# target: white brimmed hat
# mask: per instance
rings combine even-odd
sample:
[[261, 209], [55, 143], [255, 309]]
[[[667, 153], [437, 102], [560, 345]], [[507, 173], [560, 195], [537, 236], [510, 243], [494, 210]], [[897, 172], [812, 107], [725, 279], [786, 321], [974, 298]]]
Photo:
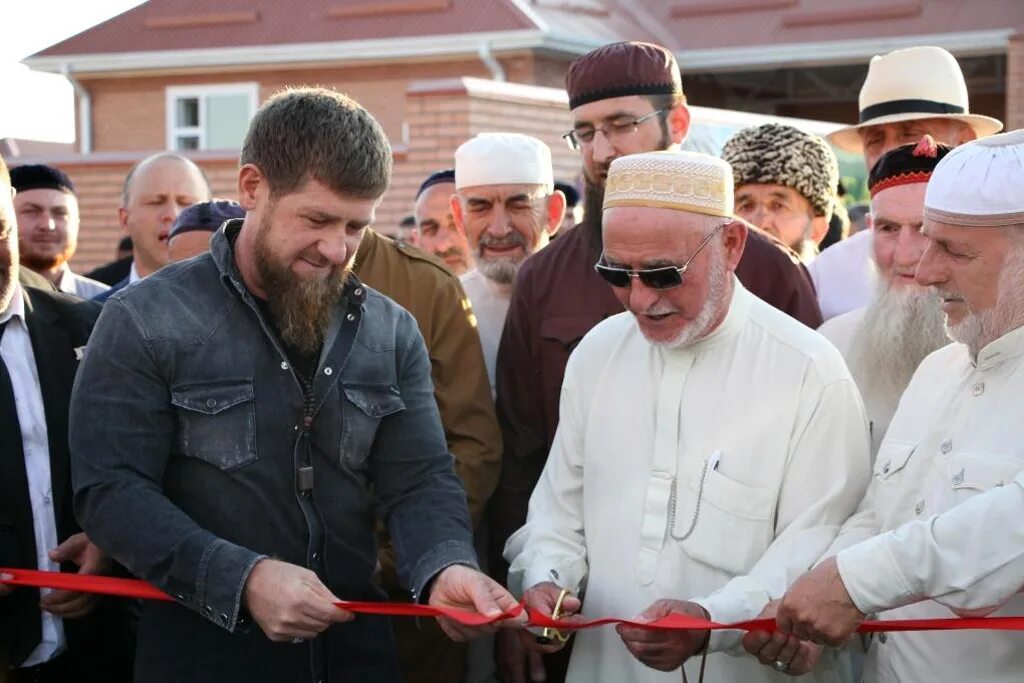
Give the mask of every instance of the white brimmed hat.
[[910, 120], [930, 118], [950, 118], [966, 122], [980, 138], [996, 133], [1003, 128], [1003, 123], [994, 118], [969, 113], [968, 92], [962, 72], [954, 56], [943, 48], [924, 46], [899, 50], [872, 58], [869, 64], [868, 73], [859, 95], [859, 123], [831, 133], [827, 138], [835, 146], [850, 152], [862, 152], [862, 142], [858, 132], [863, 127]]

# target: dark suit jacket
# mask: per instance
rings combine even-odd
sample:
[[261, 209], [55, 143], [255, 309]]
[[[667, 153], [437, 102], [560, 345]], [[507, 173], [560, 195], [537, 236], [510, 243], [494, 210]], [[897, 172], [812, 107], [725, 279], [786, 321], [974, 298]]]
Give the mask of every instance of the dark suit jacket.
[[111, 288], [100, 293], [93, 297], [91, 301], [97, 302], [102, 304], [112, 295], [128, 286], [130, 282], [130, 277], [127, 277], [119, 282], [111, 286]]
[[105, 284], [112, 286], [129, 277], [133, 257], [130, 255], [125, 257], [103, 265], [85, 274], [85, 277], [96, 280]]
[[[55, 517], [59, 543], [81, 531], [73, 514], [68, 438], [68, 417], [71, 392], [78, 365], [75, 349], [86, 345], [89, 335], [102, 307], [95, 303], [60, 293], [23, 286], [26, 320], [35, 358], [46, 419]], [[82, 619], [63, 621], [68, 650], [74, 670], [102, 677], [89, 680], [129, 681], [131, 650], [123, 603], [109, 599], [101, 602], [93, 613]], [[0, 478], [0, 566], [37, 568], [31, 506], [23, 458], [5, 459], [5, 470]], [[19, 664], [12, 655], [17, 636], [24, 633], [24, 609], [38, 609], [39, 591], [21, 587], [0, 601], [0, 660], [11, 659], [11, 664]], [[74, 563], [60, 567], [64, 572], [78, 572]], [[0, 395], [0, 402], [9, 402], [11, 397]]]

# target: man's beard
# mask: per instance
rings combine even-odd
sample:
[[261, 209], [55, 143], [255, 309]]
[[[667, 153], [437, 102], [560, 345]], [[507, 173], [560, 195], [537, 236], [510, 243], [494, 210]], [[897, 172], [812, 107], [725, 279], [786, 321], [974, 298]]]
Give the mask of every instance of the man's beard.
[[863, 394], [881, 397], [894, 409], [920, 363], [928, 354], [950, 343], [945, 328], [945, 317], [934, 294], [913, 286], [895, 287], [887, 280], [879, 277], [876, 296], [865, 312], [863, 321], [852, 339], [849, 363], [851, 373]]
[[[498, 284], [507, 285], [513, 283], [521, 264], [530, 253], [529, 245], [520, 233], [513, 232], [506, 238], [500, 239], [494, 238], [486, 233], [482, 236], [479, 243], [474, 252], [475, 261], [480, 272], [484, 277]], [[502, 247], [520, 247], [523, 251], [523, 256], [517, 258], [501, 257], [486, 259], [483, 255], [483, 248], [495, 246]]]
[[266, 296], [271, 315], [284, 343], [304, 354], [315, 354], [321, 349], [331, 318], [333, 308], [340, 300], [351, 266], [332, 268], [327, 275], [314, 275], [304, 279], [299, 277], [286, 265], [277, 260], [269, 247], [269, 235], [270, 225], [268, 216], [261, 224], [254, 245], [255, 264]]
[[[726, 297], [729, 293], [729, 285], [731, 274], [726, 267], [725, 262], [724, 246], [720, 240], [716, 239], [709, 245], [708, 297], [703, 307], [696, 317], [687, 324], [675, 337], [665, 340], [646, 339], [653, 345], [665, 348], [680, 348], [695, 343], [709, 334], [711, 327], [721, 314]], [[655, 315], [674, 312], [674, 308], [655, 305], [643, 313]]]
[[30, 269], [38, 272], [55, 270], [63, 266], [70, 258], [72, 254], [67, 252], [48, 257], [37, 257], [28, 254], [23, 250], [21, 253], [21, 264]]
[[[997, 301], [991, 308], [975, 313], [968, 312], [960, 322], [954, 325], [946, 325], [946, 331], [950, 338], [967, 346], [972, 356], [976, 356], [984, 346], [1024, 324], [1024, 276], [1024, 250], [1018, 247], [1011, 251], [999, 276]], [[949, 296], [950, 292], [942, 292], [944, 296]]]

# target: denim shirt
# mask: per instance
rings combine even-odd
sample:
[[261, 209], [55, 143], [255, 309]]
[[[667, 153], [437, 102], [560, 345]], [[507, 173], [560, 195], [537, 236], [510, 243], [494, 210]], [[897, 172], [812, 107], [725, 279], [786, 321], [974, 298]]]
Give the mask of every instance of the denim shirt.
[[[287, 675], [291, 664], [254, 658], [251, 647], [220, 640], [234, 632], [273, 647], [257, 628], [245, 628], [241, 606], [244, 585], [257, 560], [269, 556], [312, 569], [341, 600], [382, 599], [373, 577], [376, 561], [375, 514], [387, 523], [395, 543], [400, 577], [417, 598], [439, 570], [456, 562], [476, 566], [464, 492], [453, 470], [433, 393], [428, 355], [414, 319], [395, 303], [349, 276], [312, 381], [305, 388], [237, 270], [232, 246], [242, 222], [228, 223], [212, 237], [210, 253], [167, 267], [109, 298], [99, 319], [77, 377], [72, 399], [70, 434], [76, 514], [92, 541], [137, 575], [158, 586], [202, 619], [174, 605], [156, 610], [161, 628], [139, 627], [139, 658], [179, 667], [173, 675], [148, 671], [146, 681], [183, 676], [206, 680], [182, 655], [183, 639], [198, 648], [236, 648], [240, 662], [221, 662], [232, 678], [256, 667], [258, 676]], [[336, 625], [312, 644], [312, 681], [360, 672], [390, 680], [391, 635], [362, 617], [351, 624]], [[171, 631], [178, 640], [173, 657], [159, 642]], [[343, 654], [364, 669], [331, 664]], [[311, 662], [309, 653], [288, 660]]]

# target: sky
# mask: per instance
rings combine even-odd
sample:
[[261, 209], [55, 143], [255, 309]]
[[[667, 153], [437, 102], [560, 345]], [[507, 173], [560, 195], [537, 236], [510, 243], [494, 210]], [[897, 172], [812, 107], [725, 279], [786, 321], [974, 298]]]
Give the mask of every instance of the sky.
[[72, 87], [63, 76], [33, 72], [18, 62], [24, 58], [77, 33], [141, 4], [143, 0], [0, 0], [0, 80], [4, 94], [0, 108], [0, 139], [8, 137], [71, 143], [74, 139], [74, 99]]

